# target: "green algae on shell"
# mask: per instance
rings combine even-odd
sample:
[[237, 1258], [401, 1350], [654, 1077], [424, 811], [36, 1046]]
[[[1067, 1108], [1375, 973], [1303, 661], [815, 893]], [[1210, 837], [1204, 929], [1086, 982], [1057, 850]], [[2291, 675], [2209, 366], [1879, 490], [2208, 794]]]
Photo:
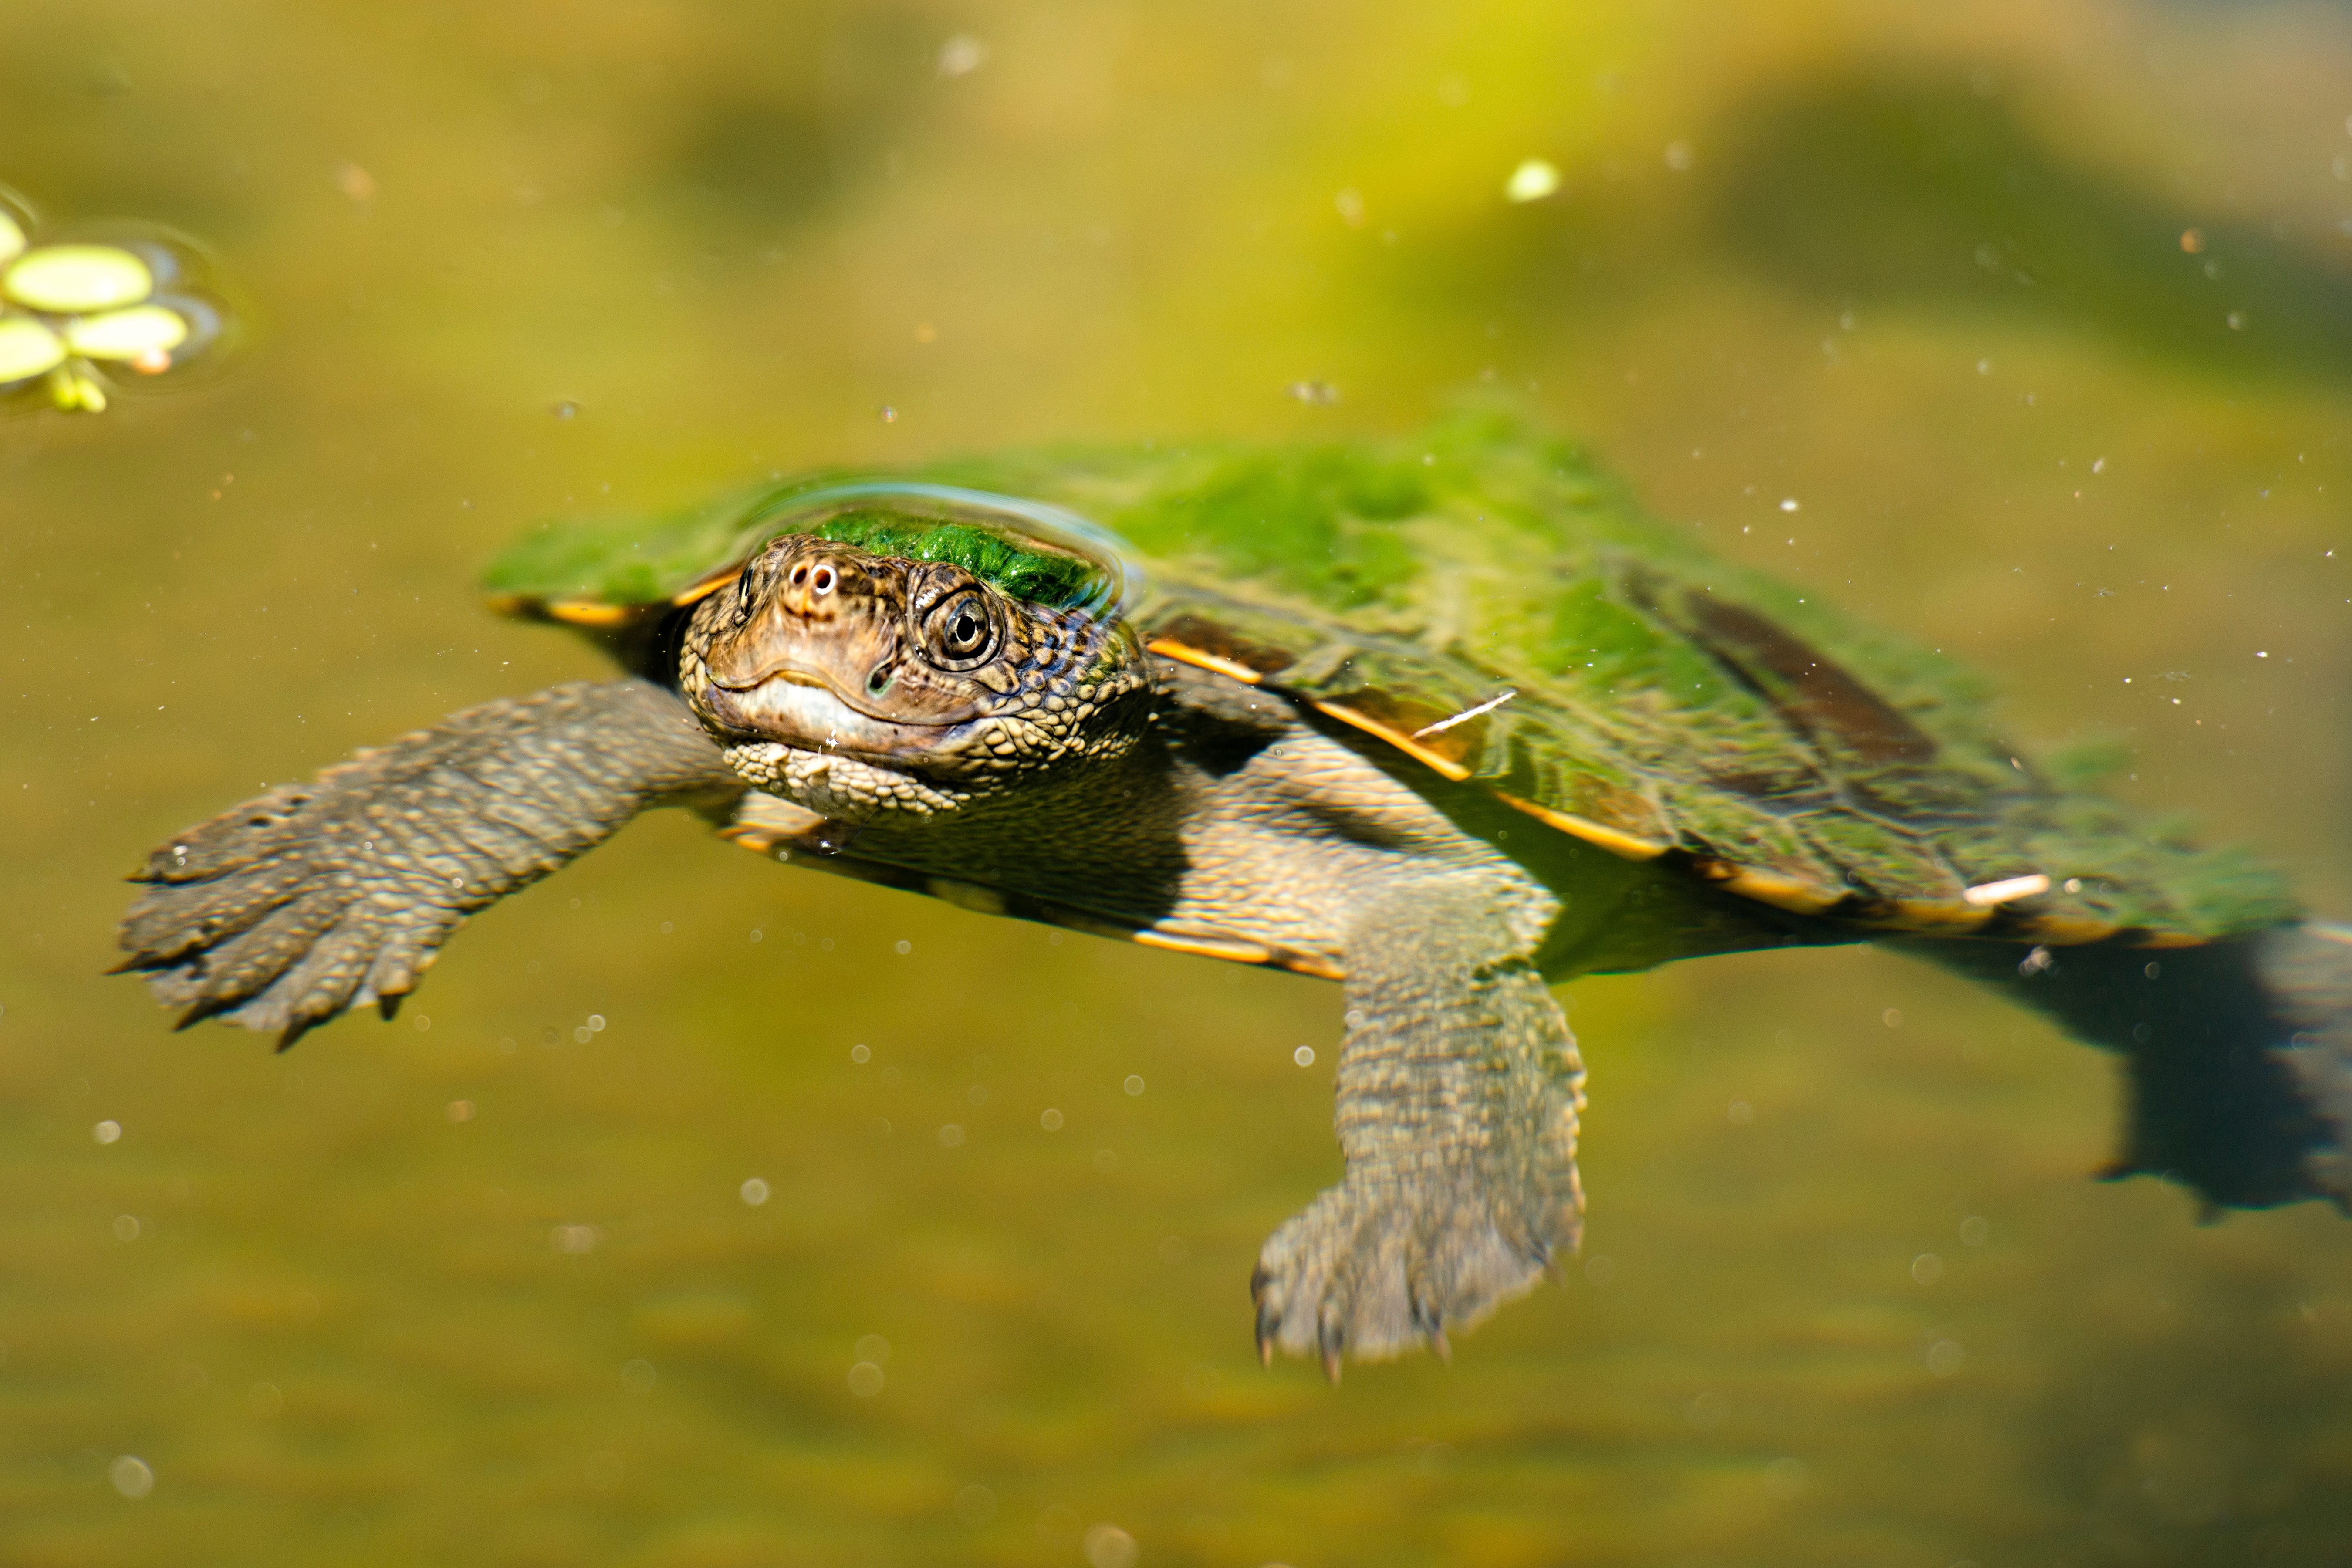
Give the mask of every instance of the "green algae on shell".
[[59, 245], [37, 247], [19, 255], [0, 276], [0, 292], [23, 307], [58, 314], [84, 314], [131, 306], [150, 297], [156, 283], [148, 263], [129, 250], [104, 245]]
[[901, 480], [842, 485], [796, 496], [784, 507], [761, 510], [744, 528], [744, 542], [757, 544], [780, 534], [799, 532], [856, 546], [880, 555], [954, 564], [1018, 600], [1058, 609], [1102, 610], [1123, 599], [1127, 577], [1120, 542], [1073, 512], [1029, 500]]
[[44, 322], [23, 316], [0, 316], [0, 385], [18, 382], [48, 372], [65, 360], [68, 352], [64, 343]]
[[551, 524], [518, 542], [485, 574], [485, 586], [501, 602], [586, 625], [615, 624], [634, 610], [692, 601], [772, 540], [789, 533], [808, 533], [901, 558], [951, 563], [1023, 601], [1080, 613], [1117, 613], [1138, 586], [1138, 570], [1121, 541], [1072, 510], [1051, 503], [919, 479], [823, 478], [766, 489], [669, 518], [625, 518]]

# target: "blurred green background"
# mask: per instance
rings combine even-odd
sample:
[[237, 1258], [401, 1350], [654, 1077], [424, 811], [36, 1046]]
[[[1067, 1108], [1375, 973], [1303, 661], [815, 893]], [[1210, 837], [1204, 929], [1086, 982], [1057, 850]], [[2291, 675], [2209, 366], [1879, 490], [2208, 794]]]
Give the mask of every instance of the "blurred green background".
[[[2337, 1563], [2352, 1558], [2352, 1230], [2311, 1205], [2199, 1228], [2178, 1190], [2089, 1183], [2115, 1120], [2110, 1063], [1943, 977], [1866, 950], [1720, 960], [1571, 992], [1591, 1070], [1586, 1261], [1433, 1364], [1256, 1368], [1244, 1285], [1259, 1238], [1338, 1172], [1328, 1121], [1335, 988], [1025, 927], [764, 863], [660, 819], [475, 922], [396, 1025], [346, 1021], [274, 1059], [262, 1040], [211, 1026], [175, 1037], [133, 981], [102, 979], [128, 868], [173, 828], [468, 702], [596, 669], [585, 644], [488, 616], [469, 580], [508, 532], [546, 512], [676, 504], [769, 470], [1072, 437], [1296, 437], [1408, 429], [1465, 387], [1498, 382], [1727, 548], [1976, 662], [2005, 682], [2021, 746], [2116, 735], [2137, 749], [2125, 795], [2281, 858], [2322, 912], [2352, 915], [2346, 808], [2352, 569], [2352, 9], [2266, 4], [1625, 5], [725, 3], [14, 0], [0, 13], [0, 174], [53, 223], [135, 216], [200, 237], [246, 321], [236, 361], [194, 389], [0, 424], [0, 1558], [9, 1564], [1923, 1564]], [[1558, 195], [1510, 205], [1503, 181], [1529, 156], [1561, 169]]]

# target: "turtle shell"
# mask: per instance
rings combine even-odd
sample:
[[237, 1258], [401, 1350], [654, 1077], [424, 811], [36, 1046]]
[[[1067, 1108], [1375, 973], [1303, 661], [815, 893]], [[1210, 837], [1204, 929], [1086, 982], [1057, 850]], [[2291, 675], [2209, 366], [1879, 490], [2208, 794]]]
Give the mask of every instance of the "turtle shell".
[[1807, 594], [1716, 560], [1685, 530], [1646, 517], [1570, 448], [1496, 415], [1467, 414], [1399, 446], [1052, 451], [933, 468], [898, 479], [819, 477], [667, 521], [549, 526], [500, 561], [488, 583], [506, 608], [604, 628], [643, 621], [723, 585], [760, 544], [782, 531], [815, 531], [924, 559], [953, 559], [1019, 595], [1129, 615], [1153, 652], [1279, 691], [1413, 758], [1444, 779], [1478, 783], [1549, 827], [1622, 857], [1672, 862], [1729, 892], [1780, 910], [1882, 931], [2072, 944], [2117, 938], [2151, 945], [2194, 943], [2274, 924], [2295, 912], [2277, 877], [2247, 857], [2165, 841], [2100, 795], [2056, 787], [1998, 735], [1982, 687], [1936, 654], [1855, 625]]
[[1128, 608], [1130, 563], [1122, 543], [1086, 519], [1052, 503], [909, 478], [827, 477], [744, 494], [668, 520], [625, 519], [547, 522], [495, 562], [484, 578], [496, 609], [593, 628], [620, 627], [663, 616], [726, 586], [765, 543], [786, 533], [803, 533], [846, 542], [886, 555], [952, 563], [1025, 602], [1117, 615]]

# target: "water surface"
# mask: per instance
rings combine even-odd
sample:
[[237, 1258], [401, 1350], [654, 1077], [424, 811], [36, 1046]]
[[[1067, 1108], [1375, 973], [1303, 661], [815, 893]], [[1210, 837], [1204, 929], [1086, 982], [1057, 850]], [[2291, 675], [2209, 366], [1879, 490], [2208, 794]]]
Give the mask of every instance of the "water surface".
[[[397, 1024], [340, 1022], [284, 1058], [226, 1028], [173, 1035], [132, 982], [102, 980], [127, 869], [178, 826], [469, 702], [596, 670], [584, 643], [488, 616], [468, 584], [508, 532], [547, 512], [675, 503], [767, 473], [1068, 437], [1283, 437], [1410, 428], [1464, 386], [1507, 386], [1719, 546], [1973, 660], [2005, 685], [2021, 746], [2116, 735], [2137, 751], [2121, 795], [2283, 859], [2319, 911], [2352, 915], [2346, 805], [2352, 495], [2352, 22], [2340, 8], [2102, 5], [1601, 8], [971, 4], [153, 6], [17, 0], [0, 19], [1, 175], [52, 218], [140, 217], [202, 237], [247, 329], [226, 373], [189, 392], [0, 423], [0, 1558], [13, 1563], [1081, 1563], [1124, 1531], [1146, 1564], [2323, 1564], [2352, 1552], [2352, 1230], [2314, 1205], [2198, 1228], [2187, 1196], [2153, 1182], [2094, 1184], [2116, 1115], [2110, 1062], [1945, 976], [1868, 950], [1720, 959], [1570, 992], [1591, 1071], [1586, 1258], [1433, 1363], [1256, 1367], [1244, 1286], [1259, 1239], [1338, 1172], [1328, 1122], [1334, 988], [1002, 921], [763, 862], [658, 818], [470, 926]], [[1513, 205], [1503, 183], [1529, 156], [1560, 168], [1559, 195]]]

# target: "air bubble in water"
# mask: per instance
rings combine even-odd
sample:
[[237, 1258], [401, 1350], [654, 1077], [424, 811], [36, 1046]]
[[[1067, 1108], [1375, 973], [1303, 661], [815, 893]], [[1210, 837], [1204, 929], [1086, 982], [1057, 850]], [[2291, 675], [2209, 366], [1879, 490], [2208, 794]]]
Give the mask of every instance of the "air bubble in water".
[[601, 1238], [602, 1232], [593, 1225], [558, 1225], [551, 1229], [550, 1242], [553, 1250], [572, 1255], [583, 1255], [593, 1251]]
[[137, 1500], [146, 1498], [153, 1489], [155, 1478], [152, 1468], [140, 1458], [125, 1455], [115, 1459], [109, 1470], [110, 1480], [119, 1493], [127, 1499]]
[[979, 69], [987, 60], [989, 50], [985, 42], [973, 35], [960, 33], [950, 37], [941, 45], [937, 62], [937, 73], [943, 78], [960, 78]]
[[1553, 195], [1561, 188], [1561, 178], [1559, 169], [1547, 159], [1530, 157], [1523, 160], [1513, 170], [1506, 182], [1504, 193], [1507, 201], [1517, 204], [1534, 202]]
[[1088, 1529], [1083, 1539], [1084, 1554], [1090, 1568], [1132, 1568], [1138, 1560], [1139, 1549], [1134, 1538], [1120, 1527], [1106, 1521], [1097, 1523]]

